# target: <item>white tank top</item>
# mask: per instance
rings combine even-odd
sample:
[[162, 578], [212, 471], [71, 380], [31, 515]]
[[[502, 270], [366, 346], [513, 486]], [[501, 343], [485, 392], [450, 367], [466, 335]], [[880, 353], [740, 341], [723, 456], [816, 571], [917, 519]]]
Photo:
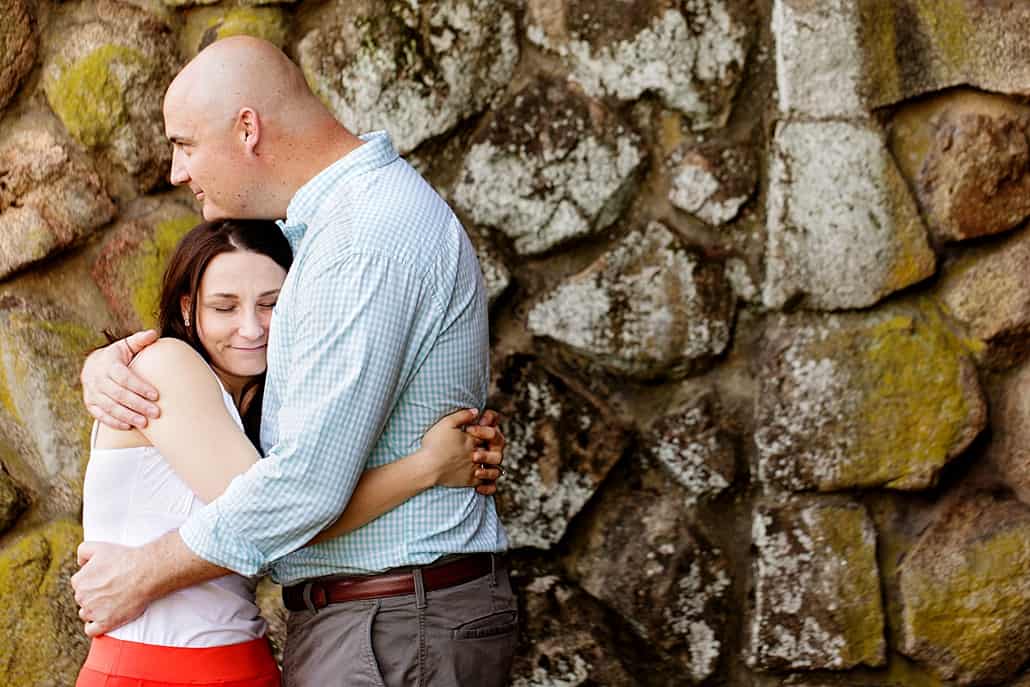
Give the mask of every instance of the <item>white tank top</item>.
[[[180, 527], [190, 515], [204, 506], [204, 502], [178, 477], [154, 446], [110, 449], [94, 449], [97, 427], [94, 423], [91, 439], [91, 452], [85, 475], [83, 497], [83, 524], [85, 540], [140, 546]], [[214, 580], [182, 589], [151, 603], [141, 617], [107, 634], [117, 639], [154, 645], [184, 647], [210, 647], [240, 643], [262, 637], [267, 629], [253, 598], [256, 582], [235, 573]], [[242, 423], [231, 397], [222, 388], [223, 396], [230, 414], [242, 429]]]

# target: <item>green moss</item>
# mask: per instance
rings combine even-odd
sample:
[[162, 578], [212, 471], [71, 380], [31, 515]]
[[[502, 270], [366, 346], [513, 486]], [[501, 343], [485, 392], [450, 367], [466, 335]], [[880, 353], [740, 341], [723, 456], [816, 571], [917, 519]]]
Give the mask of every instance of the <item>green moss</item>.
[[842, 467], [852, 473], [841, 476], [846, 483], [860, 485], [885, 484], [890, 487], [907, 488], [921, 482], [928, 470], [942, 466], [950, 456], [964, 430], [969, 412], [961, 380], [962, 350], [940, 321], [928, 322], [923, 318], [898, 315], [872, 327], [857, 370], [857, 386], [864, 391], [856, 419], [859, 435], [855, 443], [856, 461]]
[[835, 595], [837, 606], [835, 617], [839, 624], [839, 631], [845, 641], [841, 657], [845, 665], [863, 664], [874, 666], [883, 665], [885, 645], [883, 637], [884, 620], [875, 552], [875, 546], [866, 541], [865, 532], [866, 516], [863, 508], [824, 508], [816, 510], [818, 521], [815, 529], [823, 544], [827, 546], [835, 559], [845, 561], [847, 565], [842, 569]]
[[281, 48], [285, 45], [288, 31], [285, 12], [278, 8], [236, 8], [229, 12], [220, 21], [212, 22], [209, 28], [215, 28], [218, 39], [236, 35], [247, 35], [265, 39]]
[[916, 0], [916, 9], [926, 34], [930, 37], [937, 52], [946, 64], [954, 69], [958, 69], [966, 62], [969, 51], [968, 42], [974, 39], [976, 33], [966, 9], [966, 0]]
[[161, 282], [166, 263], [182, 236], [199, 223], [202, 219], [197, 215], [191, 213], [160, 222], [156, 225], [152, 239], [144, 242], [135, 258], [129, 258], [127, 266], [120, 276], [123, 281], [131, 290], [132, 294], [131, 298], [134, 309], [142, 325], [147, 328], [156, 326], [158, 302], [160, 296]]
[[124, 85], [116, 74], [116, 65], [131, 69], [146, 63], [146, 59], [140, 52], [121, 45], [107, 44], [95, 50], [85, 57], [69, 65], [62, 65], [57, 76], [48, 79], [44, 86], [49, 102], [71, 135], [83, 145], [92, 148], [109, 143], [117, 129], [126, 123], [127, 117], [123, 91]]
[[0, 552], [0, 633], [5, 639], [0, 645], [0, 683], [12, 687], [27, 687], [38, 684], [41, 676], [49, 676], [55, 684], [71, 684], [85, 656], [87, 644], [77, 617], [68, 578], [75, 568], [75, 550], [82, 537], [81, 526], [69, 520], [61, 520], [24, 535]]
[[905, 598], [904, 623], [911, 636], [934, 651], [948, 656], [960, 670], [975, 673], [1004, 669], [1006, 660], [1022, 661], [1022, 653], [1010, 651], [1011, 644], [1022, 640], [1028, 627], [1027, 572], [1030, 567], [1030, 531], [1024, 527], [1009, 530], [975, 542], [958, 556], [948, 556], [948, 562], [955, 565], [932, 566], [937, 570], [906, 570], [900, 581]]

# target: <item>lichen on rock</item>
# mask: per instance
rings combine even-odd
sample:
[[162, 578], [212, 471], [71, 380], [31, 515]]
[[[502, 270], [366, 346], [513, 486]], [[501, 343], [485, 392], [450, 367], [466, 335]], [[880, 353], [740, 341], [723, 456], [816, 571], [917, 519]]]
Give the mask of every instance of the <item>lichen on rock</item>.
[[731, 583], [728, 563], [722, 552], [690, 525], [689, 511], [684, 508], [685, 492], [670, 487], [661, 471], [641, 466], [639, 477], [620, 480], [602, 493], [592, 518], [578, 537], [566, 563], [571, 575], [588, 592], [619, 612], [642, 638], [665, 655], [673, 658], [684, 671], [685, 684], [700, 684], [713, 675], [724, 651], [726, 610]]
[[860, 665], [879, 666], [885, 663], [884, 620], [876, 555], [876, 534], [868, 514], [860, 504], [828, 498], [807, 497], [780, 504], [762, 504], [754, 511], [752, 536], [757, 555], [755, 562], [755, 605], [752, 617], [748, 663], [755, 667], [772, 670], [848, 669]]
[[770, 165], [770, 186], [767, 202], [766, 278], [762, 301], [771, 309], [793, 304], [828, 310], [868, 307], [889, 294], [933, 275], [936, 258], [928, 243], [925, 226], [903, 178], [887, 150], [882, 132], [871, 123], [831, 122], [782, 122], [777, 126]]
[[116, 209], [97, 174], [91, 166], [45, 131], [25, 129], [17, 132], [0, 150], [0, 249], [0, 279], [69, 247], [92, 233], [114, 217]]
[[498, 493], [498, 504], [512, 547], [531, 546], [547, 550], [561, 539], [569, 522], [588, 501], [622, 453], [626, 438], [611, 411], [575, 383], [552, 372], [531, 359], [516, 356], [505, 362], [488, 406], [498, 410], [505, 419], [501, 426], [506, 439], [505, 468], [513, 477], [509, 488]]
[[869, 313], [821, 317], [801, 314], [776, 318], [766, 333], [759, 369], [760, 390], [757, 396], [755, 441], [759, 456], [758, 472], [762, 482], [794, 490], [811, 489], [828, 491], [858, 487], [884, 486], [896, 489], [921, 489], [933, 485], [941, 468], [970, 444], [986, 424], [986, 405], [964, 343], [952, 334], [931, 304], [896, 306]]
[[157, 325], [157, 309], [162, 277], [167, 261], [182, 236], [203, 220], [191, 208], [174, 200], [147, 198], [138, 200], [124, 213], [124, 217], [107, 236], [93, 268], [93, 277], [123, 329], [129, 332]]
[[165, 140], [161, 108], [165, 89], [177, 68], [178, 58], [171, 32], [167, 26], [144, 12], [123, 8], [106, 21], [93, 21], [71, 27], [57, 49], [47, 57], [44, 67], [43, 88], [50, 106], [61, 120], [69, 134], [85, 148], [96, 151], [131, 175], [141, 191], [146, 191], [163, 181], [170, 164], [170, 148]]
[[635, 100], [648, 91], [656, 92], [668, 106], [685, 113], [693, 129], [702, 130], [725, 124], [744, 69], [751, 38], [750, 14], [744, 4], [728, 0], [691, 0], [684, 2], [657, 2], [653, 0], [634, 0], [628, 3], [587, 3], [580, 0], [530, 0], [528, 35], [531, 42], [558, 55], [571, 71], [570, 77], [593, 97], [613, 96], [623, 100]]
[[700, 253], [686, 249], [665, 226], [654, 222], [644, 230], [634, 230], [588, 268], [558, 286], [531, 309], [527, 320], [530, 332], [547, 337], [615, 373], [645, 379], [686, 374], [725, 349], [730, 339], [734, 300], [720, 264], [704, 259]]
[[289, 15], [281, 7], [206, 7], [194, 9], [186, 15], [186, 24], [180, 35], [180, 40], [184, 47], [184, 53], [189, 56], [193, 56], [215, 41], [231, 36], [242, 35], [257, 37], [272, 43], [281, 49], [285, 47], [289, 31]]
[[73, 684], [88, 651], [88, 638], [83, 633], [69, 579], [76, 570], [76, 549], [83, 536], [79, 524], [66, 520], [58, 520], [23, 535], [0, 550], [0, 634], [4, 639], [0, 644], [0, 683], [13, 686], [62, 687]]
[[376, 129], [387, 129], [400, 153], [410, 152], [428, 139], [448, 132], [460, 121], [483, 110], [491, 100], [511, 79], [519, 54], [513, 13], [504, 4], [485, 0], [444, 0], [428, 3], [369, 0], [357, 2], [339, 0], [324, 9], [323, 28], [315, 28], [302, 39], [297, 47], [299, 62], [310, 85], [345, 126], [358, 133]]
[[453, 200], [479, 225], [496, 229], [512, 240], [516, 251], [524, 255], [540, 254], [570, 241], [604, 230], [620, 216], [635, 185], [636, 174], [644, 158], [638, 137], [600, 103], [578, 93], [564, 83], [543, 79], [519, 91], [490, 114], [490, 122], [473, 137], [459, 180], [453, 192]]
[[757, 171], [752, 154], [746, 147], [708, 144], [680, 152], [670, 160], [671, 185], [668, 199], [672, 204], [714, 226], [721, 226], [736, 218], [741, 208], [754, 193], [757, 182]]
[[28, 504], [26, 496], [0, 463], [0, 536], [11, 527]]
[[1012, 677], [1030, 656], [1030, 507], [985, 493], [959, 499], [923, 536], [902, 562], [900, 577], [903, 612], [902, 652], [922, 662], [941, 679], [954, 680], [959, 685], [995, 684]]

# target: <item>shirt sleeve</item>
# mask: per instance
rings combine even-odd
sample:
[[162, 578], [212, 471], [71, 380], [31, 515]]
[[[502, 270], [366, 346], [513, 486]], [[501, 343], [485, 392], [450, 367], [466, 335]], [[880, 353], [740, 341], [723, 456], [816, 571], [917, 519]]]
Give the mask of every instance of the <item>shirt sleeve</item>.
[[197, 556], [245, 575], [259, 574], [272, 562], [302, 546], [342, 513], [401, 392], [402, 377], [417, 317], [430, 305], [427, 281], [388, 255], [348, 255], [299, 278], [292, 286], [296, 300], [291, 301], [290, 330], [281, 334], [289, 339], [289, 366], [278, 419], [278, 439], [265, 458], [234, 480], [221, 496], [190, 517], [179, 531], [185, 543]]

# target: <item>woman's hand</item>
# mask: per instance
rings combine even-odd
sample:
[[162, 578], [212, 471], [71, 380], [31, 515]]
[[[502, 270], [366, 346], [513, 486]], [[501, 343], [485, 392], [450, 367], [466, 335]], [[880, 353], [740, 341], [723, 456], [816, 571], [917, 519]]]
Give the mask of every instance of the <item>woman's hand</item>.
[[[499, 467], [502, 458], [503, 438], [500, 445], [501, 450], [496, 450], [498, 432], [495, 428], [472, 425], [479, 412], [474, 409], [467, 409], [447, 415], [429, 429], [423, 437], [420, 451], [430, 462], [434, 485], [453, 487], [476, 487], [480, 493], [493, 493], [496, 489], [494, 483], [502, 473]], [[488, 441], [488, 445], [481, 445], [484, 441]]]

